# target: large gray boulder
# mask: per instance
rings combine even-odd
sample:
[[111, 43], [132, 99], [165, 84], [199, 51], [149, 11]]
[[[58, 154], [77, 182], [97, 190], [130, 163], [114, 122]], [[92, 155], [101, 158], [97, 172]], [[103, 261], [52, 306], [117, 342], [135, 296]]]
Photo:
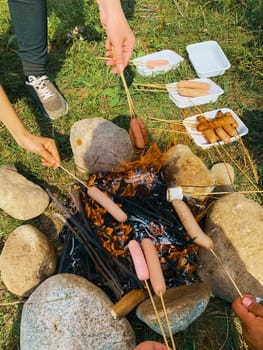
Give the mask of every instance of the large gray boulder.
[[21, 350], [49, 350], [53, 349], [60, 350], [131, 350], [135, 347], [135, 335], [127, 319], [115, 320], [111, 314], [112, 303], [106, 294], [99, 288], [84, 278], [73, 274], [59, 274], [49, 278], [44, 282], [33, 292], [23, 308], [21, 323], [21, 333], [20, 340]]
[[[168, 317], [171, 328], [173, 334], [184, 330], [197, 318], [204, 312], [212, 294], [209, 286], [204, 283], [197, 283], [187, 286], [183, 286], [168, 288], [164, 296], [164, 299]], [[139, 319], [145, 323], [156, 332], [162, 335], [151, 301], [147, 299], [138, 306], [136, 310], [136, 314]], [[154, 300], [166, 335], [168, 336], [169, 333], [165, 317], [160, 298], [154, 295]]]
[[0, 208], [4, 211], [9, 215], [16, 219], [21, 220], [28, 220], [36, 217], [43, 213], [47, 207], [49, 203], [49, 197], [47, 193], [39, 186], [33, 183], [17, 172], [16, 168], [12, 166], [6, 166], [1, 168], [0, 169]]
[[19, 296], [27, 296], [44, 280], [55, 272], [57, 259], [55, 249], [45, 235], [32, 225], [27, 224], [18, 227], [11, 233], [9, 235], [0, 256], [0, 268], [2, 281], [10, 292]]
[[135, 156], [133, 148], [131, 144], [129, 135], [127, 131], [119, 127], [113, 123], [102, 118], [93, 118], [89, 119], [82, 119], [73, 124], [70, 133], [70, 141], [77, 169], [81, 172], [95, 173], [100, 171], [105, 172], [117, 169], [121, 162], [129, 162], [134, 159]]
[[259, 203], [247, 198], [243, 194], [236, 192], [222, 197], [216, 201], [207, 214], [205, 232], [211, 237], [215, 245], [214, 251], [220, 259], [220, 263], [208, 250], [200, 249], [199, 256], [203, 267], [198, 270], [199, 275], [202, 280], [210, 285], [214, 294], [230, 302], [239, 294], [231, 281], [226, 272], [228, 272], [242, 294], [246, 293], [250, 293], [256, 296], [263, 296], [263, 271], [262, 267], [263, 257], [263, 208]]

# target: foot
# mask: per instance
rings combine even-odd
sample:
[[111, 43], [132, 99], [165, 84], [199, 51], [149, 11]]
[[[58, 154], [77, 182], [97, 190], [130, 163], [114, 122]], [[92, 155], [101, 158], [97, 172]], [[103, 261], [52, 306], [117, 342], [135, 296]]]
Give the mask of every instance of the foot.
[[45, 116], [51, 119], [56, 119], [63, 115], [67, 114], [68, 110], [68, 105], [66, 101], [54, 85], [49, 79], [48, 76], [44, 75], [36, 77], [37, 76], [29, 75], [26, 81], [26, 85], [33, 97], [34, 97]]

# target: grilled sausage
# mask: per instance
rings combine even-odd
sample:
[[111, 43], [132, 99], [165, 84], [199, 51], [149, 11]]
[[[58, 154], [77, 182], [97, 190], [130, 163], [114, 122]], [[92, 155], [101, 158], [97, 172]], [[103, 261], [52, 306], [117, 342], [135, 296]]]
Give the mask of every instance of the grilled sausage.
[[139, 243], [135, 240], [131, 240], [128, 244], [128, 246], [133, 262], [136, 273], [137, 276], [139, 280], [144, 281], [149, 279], [149, 272], [145, 259], [144, 255]]
[[164, 278], [159, 259], [157, 251], [151, 239], [149, 238], [144, 238], [141, 243], [146, 260], [147, 265], [149, 270], [150, 280], [154, 291], [156, 295], [161, 296], [159, 295], [164, 295], [166, 291], [166, 286]]
[[121, 208], [112, 200], [104, 193], [94, 186], [91, 186], [87, 191], [88, 195], [94, 200], [107, 210], [118, 222], [123, 222], [127, 221], [127, 216]]
[[129, 132], [132, 144], [133, 144], [133, 146], [139, 149], [144, 149], [145, 145], [145, 142], [142, 129], [141, 123], [139, 119], [140, 118], [132, 118], [130, 122], [130, 127]]
[[202, 230], [198, 224], [191, 211], [184, 201], [176, 199], [172, 201], [173, 206], [181, 222], [189, 236], [192, 238], [195, 243], [209, 250], [213, 249], [214, 248], [214, 244], [210, 237], [207, 236]]

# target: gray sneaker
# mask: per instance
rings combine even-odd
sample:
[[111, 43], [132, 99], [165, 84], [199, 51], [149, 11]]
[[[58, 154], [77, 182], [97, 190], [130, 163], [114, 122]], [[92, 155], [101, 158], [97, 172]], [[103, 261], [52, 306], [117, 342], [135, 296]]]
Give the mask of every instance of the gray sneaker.
[[67, 114], [68, 110], [68, 105], [66, 101], [54, 85], [49, 79], [48, 76], [44, 75], [37, 77], [32, 75], [27, 77], [26, 85], [33, 97], [34, 97], [45, 116], [51, 119], [56, 119], [63, 115]]

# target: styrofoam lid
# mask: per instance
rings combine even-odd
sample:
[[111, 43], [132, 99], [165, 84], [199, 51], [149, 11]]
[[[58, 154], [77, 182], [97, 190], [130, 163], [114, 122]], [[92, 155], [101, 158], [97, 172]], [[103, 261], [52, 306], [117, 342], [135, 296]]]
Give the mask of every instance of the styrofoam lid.
[[207, 41], [188, 45], [186, 48], [191, 62], [198, 74], [208, 74], [219, 71], [223, 71], [230, 68], [230, 63], [219, 44], [215, 41]]

